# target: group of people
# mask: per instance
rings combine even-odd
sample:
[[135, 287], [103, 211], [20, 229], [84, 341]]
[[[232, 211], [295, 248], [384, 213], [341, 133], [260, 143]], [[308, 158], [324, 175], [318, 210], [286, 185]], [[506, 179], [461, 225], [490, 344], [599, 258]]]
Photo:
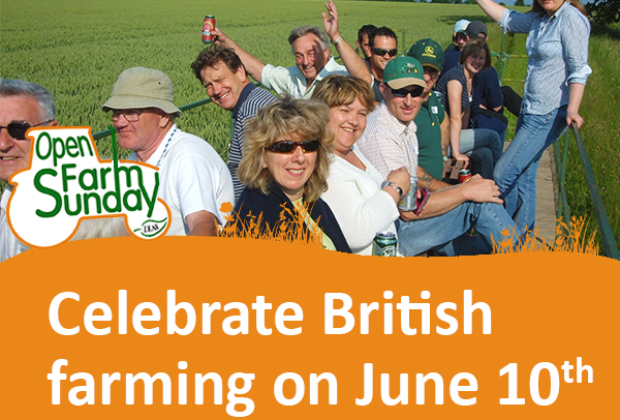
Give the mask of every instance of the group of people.
[[[491, 68], [486, 27], [480, 22], [459, 22], [455, 28], [452, 51], [445, 54], [437, 42], [427, 37], [415, 43], [404, 56], [398, 57], [397, 37], [390, 28], [367, 25], [360, 30], [358, 44], [366, 59], [360, 57], [339, 32], [338, 11], [331, 0], [323, 14], [324, 32], [314, 26], [293, 28], [289, 41], [296, 65], [288, 68], [262, 63], [218, 28], [214, 28], [215, 44], [203, 50], [190, 67], [215, 104], [232, 113], [233, 125], [228, 167], [207, 142], [178, 128], [173, 120], [182, 112], [174, 105], [172, 81], [161, 71], [137, 67], [122, 71], [103, 110], [109, 112], [121, 147], [134, 151], [130, 158], [160, 168], [160, 196], [169, 206], [172, 216], [169, 235], [214, 235], [227, 218], [220, 211], [222, 202], [234, 203], [235, 221], [240, 227], [261, 215], [262, 228], [270, 229], [308, 208], [302, 228], [318, 236], [326, 249], [369, 255], [377, 232], [391, 232], [398, 236], [399, 252], [408, 257], [431, 251], [441, 256], [490, 253], [493, 242], [512, 232], [514, 240], [533, 227], [535, 211], [535, 175], [541, 154], [567, 124], [582, 124], [579, 107], [590, 68], [587, 64], [588, 21], [578, 0], [535, 1], [531, 13], [522, 14], [506, 9], [491, 0], [477, 0], [482, 9], [503, 27], [512, 31], [529, 33], [527, 48], [530, 60], [515, 139], [503, 154], [503, 129], [494, 120], [502, 111], [503, 97], [497, 95], [498, 81], [488, 77], [482, 90], [477, 76]], [[5, 181], [29, 164], [30, 142], [24, 135], [29, 127], [58, 125], [50, 93], [34, 83], [2, 79], [0, 83], [0, 179]], [[0, 201], [0, 262], [26, 249], [11, 232], [6, 217], [6, 206], [12, 190], [9, 185]], [[469, 182], [453, 186], [443, 179], [444, 159], [449, 156], [478, 168]], [[76, 236], [80, 238], [122, 234], [122, 227], [99, 222], [81, 227]], [[418, 180], [417, 198], [430, 189], [430, 196], [414, 211], [399, 210], [398, 205], [409, 192], [415, 176]], [[335, 47], [344, 65], [338, 64], [330, 53], [329, 42]], [[445, 63], [457, 54], [459, 62], [446, 72]], [[251, 83], [250, 76], [266, 88]]]

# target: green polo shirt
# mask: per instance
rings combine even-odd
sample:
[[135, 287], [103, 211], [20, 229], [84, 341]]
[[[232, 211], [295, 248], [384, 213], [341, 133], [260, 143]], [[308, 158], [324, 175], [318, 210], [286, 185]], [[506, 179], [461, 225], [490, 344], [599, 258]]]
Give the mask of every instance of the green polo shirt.
[[443, 154], [441, 144], [441, 131], [440, 124], [444, 121], [445, 115], [445, 111], [438, 98], [435, 92], [431, 91], [428, 100], [422, 103], [422, 106], [415, 120], [417, 127], [417, 135], [419, 151], [418, 160], [418, 165], [439, 181], [443, 179]]

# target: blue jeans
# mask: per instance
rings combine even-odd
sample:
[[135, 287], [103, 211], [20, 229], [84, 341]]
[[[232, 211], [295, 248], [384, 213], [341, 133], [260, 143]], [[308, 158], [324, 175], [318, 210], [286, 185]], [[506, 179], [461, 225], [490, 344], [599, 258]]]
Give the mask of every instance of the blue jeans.
[[498, 133], [500, 140], [501, 149], [503, 150], [503, 147], [505, 139], [505, 133], [508, 126], [500, 120], [480, 113], [476, 113], [472, 119], [475, 125], [473, 127], [477, 129], [490, 129]]
[[508, 213], [516, 222], [516, 232], [524, 232], [533, 228], [535, 220], [536, 206], [536, 175], [540, 159], [545, 149], [557, 140], [566, 125], [567, 106], [563, 106], [545, 115], [520, 114], [515, 137], [496, 165], [494, 172], [494, 178], [506, 203], [506, 209]]
[[[466, 154], [471, 157], [472, 153], [478, 158], [470, 163], [475, 164], [470, 168], [472, 171], [472, 175], [479, 174], [484, 178], [490, 179], [495, 166], [502, 154], [502, 143], [500, 137], [494, 130], [486, 129], [466, 129], [461, 131], [460, 142], [460, 153]], [[488, 153], [480, 149], [487, 148], [492, 152], [492, 161], [488, 160]], [[448, 148], [448, 156], [452, 157], [451, 148]]]
[[416, 220], [407, 222], [399, 219], [397, 222], [399, 246], [400, 253], [405, 256], [414, 256], [431, 249], [441, 249], [443, 253], [452, 254], [448, 250], [455, 247], [445, 246], [455, 239], [470, 231], [473, 226], [483, 241], [483, 248], [480, 252], [490, 253], [492, 249], [492, 238], [499, 242], [503, 237], [501, 232], [507, 230], [511, 232], [514, 227], [514, 222], [501, 205], [493, 203], [477, 203], [468, 201], [458, 206], [445, 214], [426, 219]]

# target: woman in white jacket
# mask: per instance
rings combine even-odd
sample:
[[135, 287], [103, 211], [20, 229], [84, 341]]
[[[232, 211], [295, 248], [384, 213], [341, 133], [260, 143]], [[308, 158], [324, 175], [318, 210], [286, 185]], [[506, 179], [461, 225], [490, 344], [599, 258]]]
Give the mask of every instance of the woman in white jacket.
[[327, 180], [328, 189], [321, 197], [331, 208], [353, 253], [361, 255], [372, 255], [372, 243], [376, 233], [386, 231], [396, 234], [395, 221], [399, 216], [397, 205], [403, 195], [407, 194], [410, 188], [410, 175], [404, 167], [389, 173], [386, 183], [378, 171], [359, 150], [355, 148], [355, 143], [362, 135], [366, 126], [367, 115], [374, 109], [374, 95], [368, 84], [359, 79], [335, 74], [322, 80], [311, 97], [325, 102], [330, 107], [330, 120], [328, 126], [335, 134], [335, 149]]

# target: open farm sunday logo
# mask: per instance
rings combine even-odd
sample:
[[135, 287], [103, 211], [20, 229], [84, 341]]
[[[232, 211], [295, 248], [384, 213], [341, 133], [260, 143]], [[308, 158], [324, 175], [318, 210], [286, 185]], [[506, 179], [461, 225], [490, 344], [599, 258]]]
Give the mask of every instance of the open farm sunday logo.
[[14, 187], [7, 211], [10, 226], [14, 233], [22, 242], [35, 247], [49, 247], [68, 241], [77, 230], [80, 219], [124, 216], [128, 231], [134, 236], [145, 239], [154, 239], [164, 234], [168, 230], [171, 217], [169, 208], [162, 199], [158, 198], [159, 182], [158, 168], [144, 163], [129, 161], [119, 161], [116, 151], [116, 140], [113, 132], [112, 138], [113, 160], [101, 160], [95, 147], [90, 127], [44, 127], [29, 129], [28, 136], [32, 141], [30, 167], [12, 175], [10, 182]]

